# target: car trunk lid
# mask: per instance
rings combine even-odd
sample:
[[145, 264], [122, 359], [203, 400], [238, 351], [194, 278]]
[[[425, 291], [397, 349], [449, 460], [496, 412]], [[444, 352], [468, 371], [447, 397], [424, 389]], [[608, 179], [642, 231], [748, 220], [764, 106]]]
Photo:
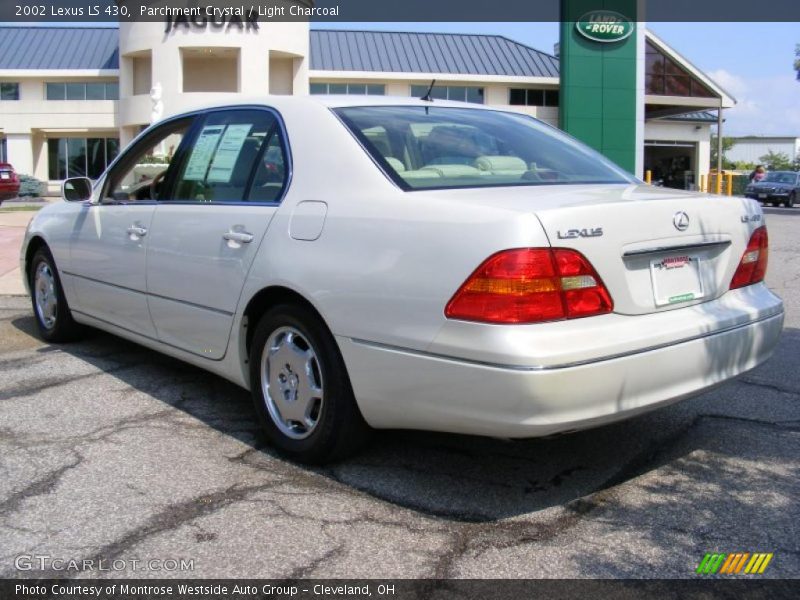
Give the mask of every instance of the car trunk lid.
[[606, 186], [594, 199], [555, 202], [551, 199], [548, 206], [535, 211], [553, 247], [577, 249], [592, 263], [612, 296], [615, 313], [636, 315], [668, 310], [713, 300], [726, 292], [753, 230], [762, 224], [760, 208], [747, 199], [689, 194], [675, 190], [645, 186]]

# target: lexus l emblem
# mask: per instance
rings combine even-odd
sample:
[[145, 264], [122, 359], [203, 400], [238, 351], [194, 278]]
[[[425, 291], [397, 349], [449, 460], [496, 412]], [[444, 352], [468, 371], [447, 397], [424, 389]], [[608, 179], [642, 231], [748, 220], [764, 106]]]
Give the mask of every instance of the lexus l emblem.
[[673, 223], [676, 229], [680, 231], [685, 231], [689, 226], [689, 216], [684, 211], [680, 211], [674, 214]]

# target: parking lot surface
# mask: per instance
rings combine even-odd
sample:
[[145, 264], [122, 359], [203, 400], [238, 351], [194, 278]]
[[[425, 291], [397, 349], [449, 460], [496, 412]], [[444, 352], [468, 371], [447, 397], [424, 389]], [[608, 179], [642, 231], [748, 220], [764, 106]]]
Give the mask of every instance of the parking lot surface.
[[[37, 339], [27, 298], [0, 297], [0, 576], [5, 577], [629, 577], [690, 577], [706, 552], [772, 552], [775, 556], [762, 577], [800, 577], [800, 210], [766, 209], [771, 244], [768, 283], [786, 301], [786, 328], [776, 355], [761, 367], [704, 395], [623, 423], [549, 439], [509, 441], [419, 432], [378, 432], [367, 451], [342, 463], [317, 470], [282, 460], [267, 446], [259, 430], [248, 393], [219, 378], [99, 331], [78, 344], [51, 346]], [[67, 561], [101, 560], [119, 570], [70, 569]], [[165, 569], [183, 558], [185, 570]]]

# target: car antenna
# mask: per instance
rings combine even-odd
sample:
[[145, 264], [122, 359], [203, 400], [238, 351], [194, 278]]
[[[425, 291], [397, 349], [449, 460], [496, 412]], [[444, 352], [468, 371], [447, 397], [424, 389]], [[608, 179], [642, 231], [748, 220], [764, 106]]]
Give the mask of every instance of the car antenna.
[[431, 97], [432, 90], [437, 79], [433, 79], [425, 95], [421, 97], [421, 101], [433, 102], [433, 99]]

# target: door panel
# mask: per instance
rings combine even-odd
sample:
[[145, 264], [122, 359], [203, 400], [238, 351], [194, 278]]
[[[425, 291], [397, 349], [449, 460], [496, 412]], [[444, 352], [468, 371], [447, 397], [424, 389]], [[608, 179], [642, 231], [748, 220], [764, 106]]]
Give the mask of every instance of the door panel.
[[150, 316], [146, 293], [146, 254], [148, 238], [156, 206], [156, 198], [175, 163], [185, 136], [190, 129], [195, 117], [184, 117], [168, 121], [152, 129], [123, 153], [104, 179], [98, 193], [99, 202], [84, 205], [71, 237], [71, 273], [80, 310], [92, 316], [149, 337], [157, 338], [156, 330]]
[[137, 203], [133, 204], [85, 205], [77, 221], [70, 245], [71, 260], [70, 268], [79, 305], [82, 311], [92, 316], [151, 337], [155, 337], [155, 328], [150, 318], [146, 296], [146, 237], [156, 207], [154, 203]]
[[148, 251], [147, 284], [150, 312], [159, 337], [163, 342], [212, 359], [220, 359], [224, 356], [240, 293], [252, 262], [274, 214], [286, 183], [288, 169], [284, 160], [285, 148], [280, 136], [276, 116], [268, 110], [242, 109], [210, 112], [198, 126], [179, 172], [166, 185], [170, 191], [168, 199], [161, 199], [154, 216]]
[[[276, 208], [271, 206], [207, 205], [159, 205], [153, 221], [152, 235], [149, 241], [147, 285], [151, 312], [161, 341], [216, 360], [224, 355], [232, 320], [247, 273]], [[229, 231], [252, 236], [252, 242], [246, 243], [224, 239]]]

